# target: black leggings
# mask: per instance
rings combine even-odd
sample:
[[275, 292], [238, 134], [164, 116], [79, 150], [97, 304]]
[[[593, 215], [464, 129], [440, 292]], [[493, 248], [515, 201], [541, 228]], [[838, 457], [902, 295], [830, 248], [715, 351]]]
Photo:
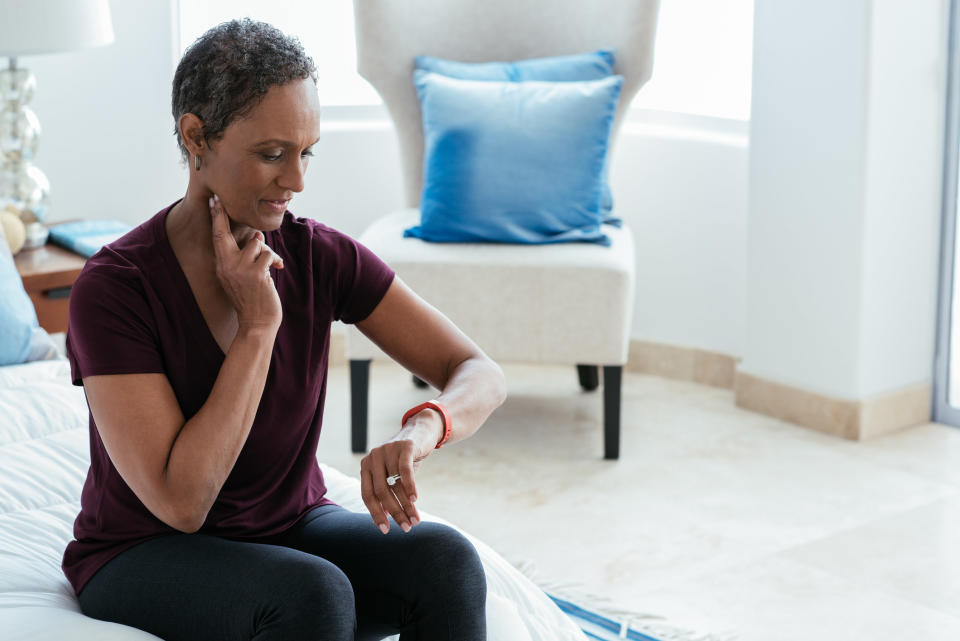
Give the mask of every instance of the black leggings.
[[276, 536], [246, 542], [202, 534], [175, 534], [148, 540], [118, 555], [99, 570], [80, 592], [79, 601], [84, 615], [139, 628], [169, 641], [192, 640], [375, 641], [399, 632], [401, 641], [480, 641], [486, 639], [486, 578], [475, 547], [461, 534], [448, 526], [424, 521], [405, 534], [391, 518], [389, 534], [383, 535], [368, 514], [351, 512], [338, 506], [326, 505], [312, 509], [288, 531]]

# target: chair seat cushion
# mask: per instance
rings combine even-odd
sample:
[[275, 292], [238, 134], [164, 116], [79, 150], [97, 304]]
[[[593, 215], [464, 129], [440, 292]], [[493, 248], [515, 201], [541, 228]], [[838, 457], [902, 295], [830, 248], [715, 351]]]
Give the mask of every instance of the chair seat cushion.
[[[403, 236], [402, 231], [417, 220], [419, 213], [417, 209], [404, 209], [384, 216], [370, 225], [358, 239], [388, 264], [420, 296], [442, 312], [495, 360], [548, 363], [625, 364], [632, 317], [635, 264], [633, 235], [628, 225], [602, 227], [611, 240], [610, 246], [584, 243], [533, 245], [479, 243], [431, 243]], [[346, 354], [351, 359], [385, 358], [383, 352], [352, 326], [347, 327]]]

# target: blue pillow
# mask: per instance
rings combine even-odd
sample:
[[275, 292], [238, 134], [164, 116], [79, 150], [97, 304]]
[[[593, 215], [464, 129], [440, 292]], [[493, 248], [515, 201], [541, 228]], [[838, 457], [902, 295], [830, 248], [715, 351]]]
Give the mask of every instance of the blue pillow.
[[609, 76], [600, 80], [561, 82], [506, 82], [462, 80], [417, 69], [413, 78], [420, 99], [425, 137], [424, 183], [421, 199], [421, 224], [407, 229], [403, 236], [438, 242], [554, 243], [580, 241], [610, 245], [610, 238], [601, 230], [603, 174], [612, 124], [623, 81], [622, 76]]
[[[416, 69], [430, 71], [451, 77], [470, 80], [505, 81], [519, 82], [535, 80], [544, 81], [577, 81], [601, 79], [613, 75], [615, 57], [613, 49], [604, 49], [593, 52], [545, 58], [538, 58], [509, 62], [467, 63], [442, 59], [429, 56], [418, 56], [415, 60]], [[622, 227], [622, 219], [611, 215], [613, 203], [605, 165], [602, 209], [605, 218], [603, 223]]]
[[430, 71], [451, 77], [470, 80], [505, 81], [519, 82], [532, 80], [547, 81], [572, 81], [601, 79], [613, 75], [614, 59], [614, 50], [607, 49], [594, 52], [546, 58], [539, 58], [510, 62], [467, 63], [442, 59], [429, 56], [418, 56], [415, 60], [416, 69]]
[[35, 329], [39, 328], [37, 316], [32, 302], [24, 289], [21, 278], [7, 246], [5, 237], [0, 231], [0, 242], [3, 246], [0, 250], [0, 366], [26, 362], [32, 351]]

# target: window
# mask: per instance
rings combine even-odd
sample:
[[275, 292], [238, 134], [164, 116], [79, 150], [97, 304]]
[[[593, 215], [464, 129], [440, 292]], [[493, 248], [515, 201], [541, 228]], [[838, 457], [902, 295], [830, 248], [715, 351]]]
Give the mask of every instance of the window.
[[752, 62], [753, 0], [661, 0], [655, 50], [653, 75], [634, 100], [633, 107], [747, 121], [750, 117]]
[[297, 37], [316, 64], [321, 103], [325, 105], [381, 105], [379, 94], [356, 72], [353, 7], [351, 0], [320, 0], [308, 2], [301, 0], [274, 0], [267, 2], [260, 0], [206, 0], [202, 2], [182, 0], [180, 4], [180, 54], [209, 28], [232, 19], [246, 17], [270, 23], [288, 35]]
[[[708, 116], [738, 120], [749, 120], [751, 81], [753, 0], [661, 0], [653, 76], [634, 101], [634, 108]], [[308, 2], [293, 0], [274, 0], [268, 4], [260, 0], [210, 0], [194, 2], [184, 0], [180, 5], [180, 52], [212, 26], [236, 17], [246, 16], [271, 23], [286, 33], [298, 38], [317, 65], [322, 104], [341, 106], [368, 106], [381, 104], [379, 95], [356, 71], [352, 0], [327, 0]]]

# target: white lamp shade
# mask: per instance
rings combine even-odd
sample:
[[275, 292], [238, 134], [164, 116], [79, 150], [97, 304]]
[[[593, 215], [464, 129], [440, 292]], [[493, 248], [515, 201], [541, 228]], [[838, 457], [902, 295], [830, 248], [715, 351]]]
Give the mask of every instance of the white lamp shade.
[[63, 52], [113, 43], [114, 37], [108, 0], [0, 0], [0, 56], [8, 57]]

